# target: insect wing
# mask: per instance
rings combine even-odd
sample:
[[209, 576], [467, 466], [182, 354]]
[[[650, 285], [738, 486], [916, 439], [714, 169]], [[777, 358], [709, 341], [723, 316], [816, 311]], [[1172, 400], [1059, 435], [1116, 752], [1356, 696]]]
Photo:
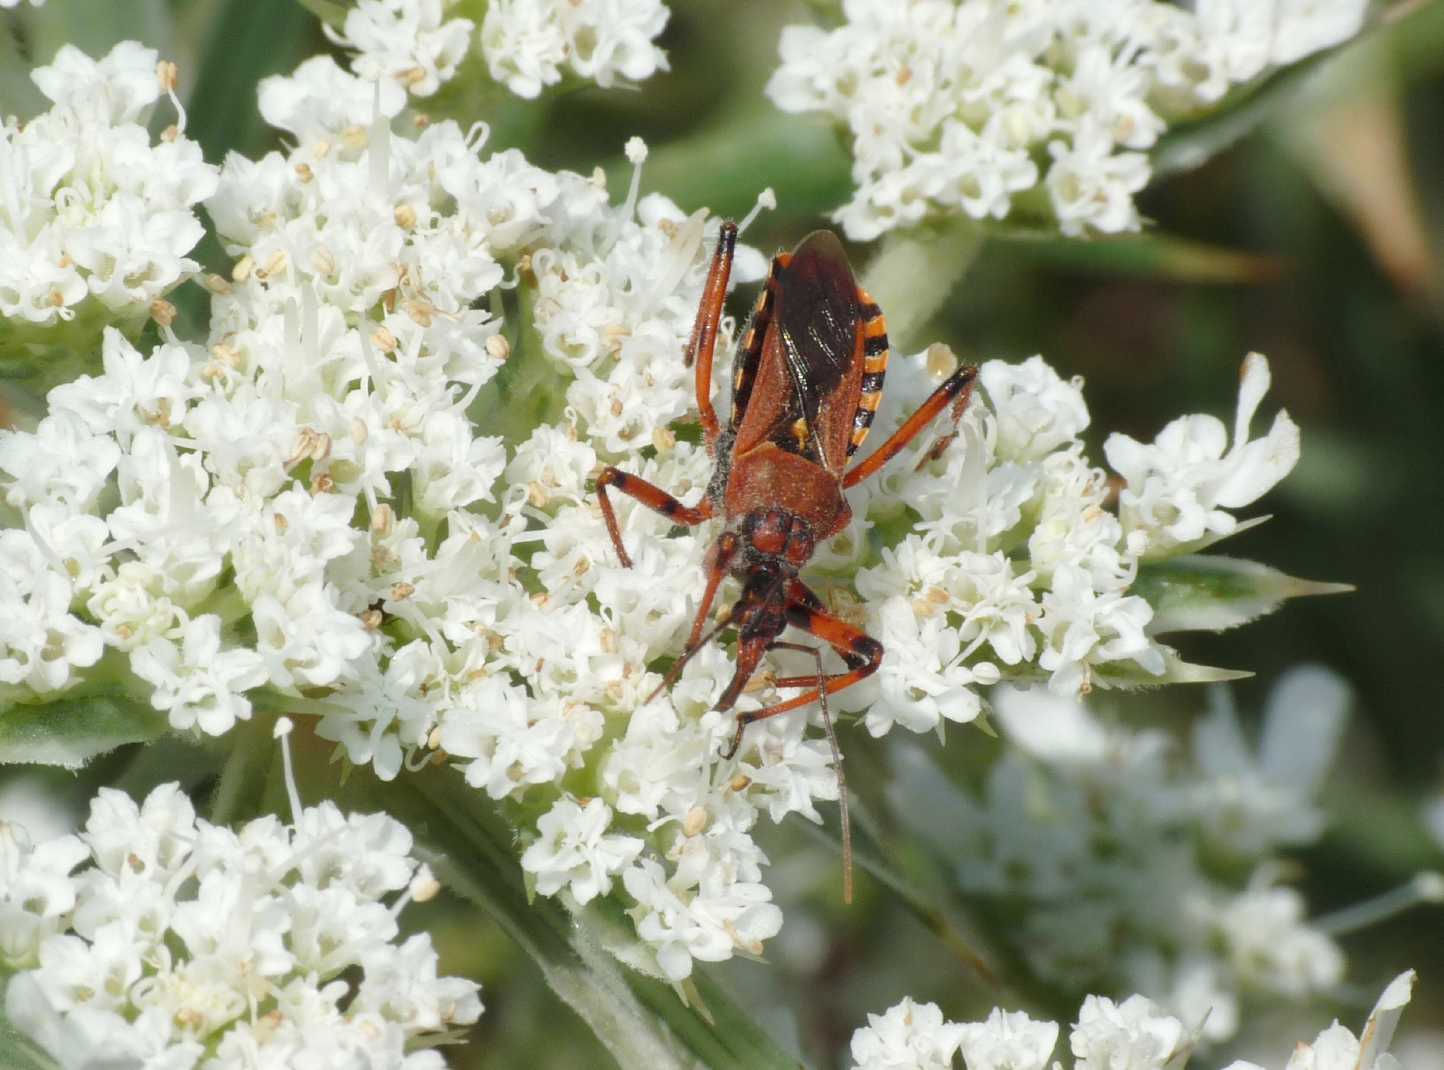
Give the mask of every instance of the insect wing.
[[781, 278], [781, 291], [776, 317], [786, 363], [799, 402], [803, 428], [802, 452], [830, 471], [840, 471], [845, 460], [861, 379], [859, 340], [860, 311], [857, 286], [841, 244], [831, 232], [818, 230], [801, 241]]

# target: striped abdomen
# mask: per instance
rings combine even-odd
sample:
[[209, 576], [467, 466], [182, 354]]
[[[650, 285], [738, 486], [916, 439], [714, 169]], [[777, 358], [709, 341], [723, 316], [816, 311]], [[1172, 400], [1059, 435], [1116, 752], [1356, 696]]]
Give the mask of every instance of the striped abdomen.
[[859, 286], [858, 296], [862, 317], [864, 371], [861, 381], [861, 392], [853, 422], [853, 430], [847, 453], [849, 457], [859, 448], [867, 436], [881, 400], [889, 354], [889, 346], [884, 316], [872, 296]]

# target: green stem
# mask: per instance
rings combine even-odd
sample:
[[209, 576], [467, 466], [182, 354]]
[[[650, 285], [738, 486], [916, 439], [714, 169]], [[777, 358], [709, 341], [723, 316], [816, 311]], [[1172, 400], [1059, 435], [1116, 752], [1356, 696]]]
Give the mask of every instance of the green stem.
[[937, 224], [888, 233], [863, 273], [863, 283], [886, 314], [889, 334], [894, 346], [906, 352], [920, 347], [925, 339], [923, 333], [971, 265], [983, 245], [983, 232], [971, 219], [962, 216]]
[[249, 721], [238, 723], [227, 737], [228, 751], [209, 809], [209, 820], [218, 825], [229, 825], [254, 816], [260, 811], [260, 802], [279, 745], [271, 738], [275, 719], [258, 704]]

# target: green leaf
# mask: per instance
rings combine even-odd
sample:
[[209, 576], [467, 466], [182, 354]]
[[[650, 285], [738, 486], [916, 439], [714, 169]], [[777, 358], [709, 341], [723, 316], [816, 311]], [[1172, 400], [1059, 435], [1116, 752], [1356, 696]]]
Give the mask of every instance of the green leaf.
[[1011, 242], [1011, 248], [1032, 260], [1071, 269], [1202, 284], [1257, 284], [1276, 280], [1285, 271], [1284, 261], [1277, 257], [1265, 256], [1192, 240], [1153, 229], [1138, 234], [1080, 240], [1057, 237], [1056, 230], [1031, 233], [1000, 225], [988, 228], [987, 235]]
[[515, 832], [487, 798], [449, 770], [431, 770], [381, 785], [359, 768], [341, 792], [361, 808], [375, 809], [378, 803], [418, 834], [417, 856], [425, 859], [449, 889], [485, 909], [539, 967], [555, 994], [582, 1018], [621, 1066], [657, 1068], [728, 1067], [795, 1068], [798, 1060], [775, 1045], [716, 983], [698, 972], [690, 989], [696, 1008], [686, 1005], [675, 988], [623, 966], [616, 957], [619, 939], [635, 941], [628, 922], [611, 900], [572, 914], [554, 899], [528, 896], [515, 845]]
[[261, 78], [275, 74], [288, 74], [306, 57], [321, 50], [316, 19], [295, 0], [231, 0], [213, 21], [189, 100], [187, 132], [201, 144], [206, 160], [219, 164], [230, 150], [253, 156], [271, 146], [276, 136], [260, 116], [257, 105], [257, 85]]
[[0, 712], [0, 763], [56, 765], [69, 769], [79, 769], [93, 758], [125, 744], [152, 740], [168, 732], [167, 716], [146, 705], [131, 700], [98, 696], [63, 699], [39, 705], [11, 704]]
[[111, 0], [105, 3], [96, 3], [92, 0], [50, 0], [44, 6], [28, 14], [29, 53], [32, 65], [47, 64], [62, 45], [70, 43], [97, 60], [122, 40], [136, 40], [159, 51], [163, 58], [169, 58], [173, 48], [173, 23], [170, 5], [166, 0]]
[[1288, 598], [1353, 591], [1352, 585], [1302, 580], [1255, 562], [1214, 555], [1193, 555], [1142, 563], [1131, 591], [1145, 598], [1155, 610], [1148, 632], [1155, 635], [1191, 630], [1222, 631], [1246, 623], [1275, 610]]
[[[847, 201], [851, 188], [848, 158], [829, 120], [783, 114], [768, 104], [733, 108], [697, 132], [651, 149], [643, 168], [646, 188], [665, 193], [686, 210], [705, 205], [722, 216], [740, 217], [752, 208], [756, 196], [766, 187], [774, 188], [781, 210], [796, 218], [820, 215]], [[606, 167], [609, 189], [626, 190], [633, 166], [620, 157]]]

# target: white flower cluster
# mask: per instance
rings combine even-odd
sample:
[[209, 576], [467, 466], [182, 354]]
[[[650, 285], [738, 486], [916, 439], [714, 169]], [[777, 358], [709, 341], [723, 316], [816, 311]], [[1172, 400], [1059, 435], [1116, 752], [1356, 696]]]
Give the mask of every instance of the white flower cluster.
[[[752, 728], [735, 763], [716, 759], [733, 719], [709, 710], [734, 669], [720, 646], [698, 653], [669, 694], [653, 697], [694, 611], [709, 531], [674, 535], [667, 519], [624, 499], [618, 515], [635, 568], [621, 568], [588, 485], [603, 463], [616, 463], [691, 503], [709, 482], [712, 459], [668, 427], [692, 407], [691, 373], [682, 363], [711, 248], [705, 219], [654, 195], [613, 205], [600, 179], [538, 170], [513, 150], [481, 157], [487, 130], [436, 122], [409, 139], [388, 129], [405, 100], [318, 58], [260, 88], [262, 114], [296, 138], [295, 148], [254, 161], [231, 155], [207, 207], [235, 268], [207, 282], [214, 294], [207, 345], [166, 338], [147, 355], [109, 331], [101, 370], [51, 391], [48, 414], [33, 431], [0, 434], [0, 490], [21, 524], [0, 531], [0, 682], [13, 700], [38, 702], [76, 685], [143, 693], [177, 730], [223, 734], [257, 703], [317, 718], [317, 731], [386, 779], [446, 755], [523, 829], [523, 865], [542, 894], [621, 895], [661, 973], [676, 981], [697, 961], [757, 952], [780, 925], [751, 832], [759, 816], [807, 815], [838, 793], [827, 746], [800, 715]], [[838, 698], [879, 734], [896, 722], [918, 731], [978, 714], [978, 684], [1048, 676], [1059, 691], [1166, 678], [1172, 655], [1146, 633], [1151, 608], [1128, 588], [1156, 527], [1198, 509], [1217, 533], [1223, 507], [1246, 505], [1239, 484], [1261, 493], [1288, 468], [1272, 453], [1141, 448], [1138, 521], [1107, 512], [1105, 476], [1086, 462], [1078, 436], [1089, 419], [1079, 391], [1038, 360], [984, 366], [979, 397], [952, 446], [922, 440], [854, 498], [857, 520], [816, 557], [837, 599], [867, 598], [863, 622], [889, 651], [878, 675]], [[922, 359], [893, 361], [890, 407], [907, 413], [932, 386]], [[860, 573], [868, 521], [897, 539], [906, 508], [922, 520]], [[733, 277], [759, 278], [764, 260], [741, 248]], [[111, 78], [94, 91], [118, 96], [129, 83]]]
[[[564, 69], [603, 88], [640, 81], [668, 68], [665, 52], [655, 44], [670, 15], [662, 0], [490, 0], [477, 39], [492, 78], [518, 96], [533, 98], [562, 79]], [[399, 88], [421, 98], [431, 95], [454, 76], [471, 51], [476, 24], [467, 18], [446, 18], [458, 0], [356, 0], [339, 31], [325, 28], [332, 42], [352, 53], [352, 71], [367, 82], [379, 84], [387, 94]]]
[[[947, 1022], [937, 1005], [905, 999], [881, 1015], [868, 1014], [868, 1025], [855, 1031], [850, 1044], [854, 1070], [952, 1070], [960, 1053], [967, 1070], [1048, 1070], [1060, 1030], [1058, 1024], [995, 1008], [984, 1022]], [[1118, 1003], [1092, 994], [1086, 998], [1068, 1037], [1073, 1070], [1182, 1070], [1196, 1040], [1183, 1024], [1139, 994]], [[1336, 1021], [1311, 1044], [1298, 1043], [1284, 1070], [1389, 1070], [1400, 1065], [1387, 1053], [1395, 1026], [1410, 998], [1416, 974], [1407, 970], [1387, 986], [1358, 1037]], [[1225, 1070], [1263, 1070], [1255, 1064], [1241, 1060], [1231, 1063]], [[1052, 1070], [1062, 1070], [1063, 1063], [1053, 1060]]]
[[[868, 1025], [855, 1031], [850, 1045], [855, 1070], [951, 1070], [960, 1052], [968, 1070], [1046, 1070], [1060, 1031], [1058, 1024], [995, 1008], [984, 1022], [956, 1023], [946, 1021], [937, 1005], [918, 1004], [907, 998], [881, 1015], [868, 1014]], [[1192, 1047], [1192, 1039], [1181, 1023], [1138, 994], [1120, 1003], [1091, 994], [1084, 1002], [1069, 1037], [1074, 1070], [1162, 1070], [1181, 1067]]]
[[198, 268], [187, 255], [204, 233], [193, 207], [216, 190], [217, 170], [203, 161], [199, 146], [175, 127], [154, 144], [145, 125], [153, 104], [173, 87], [174, 67], [158, 63], [157, 51], [126, 41], [97, 62], [68, 44], [58, 50], [51, 65], [34, 70], [32, 78], [54, 107], [23, 123], [9, 117], [0, 122], [0, 179], [5, 184], [0, 206], [0, 316], [6, 321], [0, 335], [0, 350], [8, 333], [26, 342], [37, 337], [34, 330], [78, 317], [136, 326], [152, 313], [152, 304]]
[[[236, 263], [231, 280], [216, 280], [209, 345], [170, 341], [143, 355], [115, 331], [106, 334], [102, 371], [51, 391], [49, 413], [33, 432], [6, 432], [0, 442], [5, 499], [25, 523], [0, 535], [0, 675], [14, 697], [33, 702], [70, 687], [110, 649], [120, 656], [87, 680], [101, 689], [125, 663], [174, 728], [219, 734], [250, 714], [258, 687], [287, 710], [318, 716], [318, 731], [386, 778], [399, 774], [406, 753], [450, 753], [471, 783], [495, 798], [524, 799], [539, 830], [525, 861], [539, 888], [583, 901], [622, 878], [669, 976], [685, 976], [692, 960], [756, 951], [781, 923], [758, 876], [765, 858], [747, 833], [761, 809], [778, 818], [836, 793], [824, 746], [795, 721], [760, 733], [739, 766], [714, 769], [712, 759], [731, 725], [698, 719], [731, 667], [719, 650], [697, 661], [683, 718], [665, 696], [639, 709], [661, 679], [645, 666], [673, 649], [702, 547], [698, 540], [667, 540], [660, 518], [629, 517], [640, 569], [620, 570], [585, 485], [602, 455], [637, 464], [642, 447], [664, 449], [641, 470], [677, 489], [706, 480], [705, 453], [673, 439], [664, 426], [688, 407], [681, 361], [707, 261], [702, 222], [658, 197], [613, 207], [597, 181], [535, 169], [514, 151], [479, 159], [484, 134], [435, 123], [412, 142], [362, 120], [373, 106], [352, 75], [315, 61], [262, 89], [265, 112], [302, 138], [294, 150], [255, 161], [230, 156], [208, 210]], [[488, 385], [491, 420], [549, 397], [571, 414], [561, 427], [543, 423], [517, 450], [499, 494], [492, 490], [506, 463], [499, 438], [476, 435], [467, 408]], [[523, 375], [541, 375], [549, 389], [489, 384], [512, 350], [493, 312], [518, 285], [533, 330], [517, 333]], [[606, 800], [575, 801], [561, 785], [588, 763]], [[760, 274], [762, 258], [745, 250], [737, 274]], [[511, 423], [530, 432], [539, 411]], [[468, 507], [499, 498], [489, 516]]]
[[[1017, 365], [992, 360], [980, 368], [981, 393], [966, 412], [957, 439], [937, 456], [926, 436], [877, 480], [853, 493], [857, 519], [828, 552], [823, 567], [844, 571], [866, 552], [865, 525], [885, 527], [904, 504], [920, 517], [907, 534], [882, 552], [880, 563], [858, 569], [854, 586], [865, 602], [857, 616], [889, 652], [877, 674], [837, 696], [839, 707], [864, 712], [869, 731], [880, 736], [896, 722], [917, 732], [972, 719], [982, 710], [977, 686], [1045, 676], [1058, 694], [1164, 679], [1178, 659], [1149, 633], [1153, 607], [1129, 590], [1143, 558], [1172, 555], [1204, 543], [1181, 518], [1200, 517], [1197, 526], [1219, 539], [1238, 525], [1220, 506], [1236, 507], [1260, 496], [1290, 469], [1298, 456], [1298, 430], [1282, 412], [1267, 440], [1247, 441], [1247, 423], [1268, 380], [1267, 363], [1255, 354], [1247, 359], [1234, 447], [1225, 455], [1222, 428], [1213, 416], [1187, 416], [1166, 427], [1157, 445], [1143, 446], [1121, 435], [1108, 439], [1107, 453], [1128, 480], [1121, 516], [1104, 508], [1110, 492], [1106, 473], [1090, 464], [1079, 435], [1090, 423], [1079, 380], [1064, 381], [1038, 356]], [[902, 399], [894, 411], [907, 413], [929, 385], [924, 356], [894, 361], [888, 387]]]
[[157, 787], [140, 806], [120, 792], [102, 788], [82, 833], [33, 845], [20, 827], [0, 821], [0, 962], [12, 975], [5, 992], [5, 1012], [11, 1023], [67, 1068], [117, 1065], [241, 1070], [258, 1066], [375, 1067], [439, 1070], [445, 1063], [431, 1045], [460, 1038], [459, 1028], [477, 1020], [482, 1010], [475, 983], [437, 975], [437, 955], [425, 933], [398, 943], [397, 913], [409, 901], [435, 892], [435, 880], [410, 857], [411, 833], [385, 815], [347, 815], [328, 803], [302, 811], [290, 827], [268, 816], [233, 831], [199, 820], [178, 784]]
[[1066, 235], [1138, 229], [1140, 219], [1132, 197], [1150, 180], [1149, 150], [1172, 121], [1199, 113], [1220, 100], [1230, 87], [1347, 39], [1360, 29], [1368, 1], [1202, 0], [1186, 7], [1152, 0], [1005, 0], [843, 0], [844, 22], [834, 30], [799, 25], [784, 28], [780, 46], [782, 62], [766, 90], [778, 107], [792, 112], [819, 111], [846, 125], [852, 140], [855, 195], [835, 216], [852, 238], [862, 241], [933, 216], [959, 214], [980, 220], [1017, 215], [1054, 221]]
[[1275, 853], [1316, 840], [1324, 823], [1312, 800], [1325, 779], [1342, 728], [1348, 695], [1336, 677], [1320, 668], [1300, 668], [1285, 676], [1274, 690], [1257, 754], [1248, 746], [1223, 692], [1193, 733], [1191, 761], [1182, 762], [1163, 733], [1107, 726], [1078, 703], [1038, 691], [998, 690], [993, 697], [1001, 727], [1011, 746], [991, 768], [977, 797], [955, 792], [949, 806], [948, 847], [964, 894], [1013, 920], [998, 929], [1041, 977], [1076, 990], [1103, 987], [1147, 991], [1208, 1041], [1228, 1038], [1238, 1027], [1240, 997], [1252, 991], [1299, 999], [1339, 983], [1343, 965], [1342, 953], [1328, 936], [1308, 924], [1301, 895], [1276, 881], [1283, 869]]
[[1204, 546], [1238, 531], [1238, 520], [1226, 511], [1256, 501], [1294, 467], [1300, 457], [1300, 431], [1285, 411], [1278, 413], [1268, 433], [1260, 439], [1249, 439], [1251, 421], [1271, 382], [1267, 361], [1256, 352], [1245, 358], [1231, 446], [1224, 423], [1209, 414], [1184, 416], [1166, 425], [1153, 445], [1143, 445], [1125, 434], [1112, 434], [1103, 448], [1109, 463], [1127, 482], [1120, 498], [1120, 517], [1126, 531], [1141, 533], [1147, 540], [1146, 556], [1172, 555]]
[[669, 69], [665, 53], [654, 42], [666, 25], [670, 13], [661, 0], [490, 0], [482, 25], [480, 43], [492, 77], [518, 96], [532, 98], [561, 79], [563, 65], [573, 74], [607, 89], [620, 81], [637, 82]]

